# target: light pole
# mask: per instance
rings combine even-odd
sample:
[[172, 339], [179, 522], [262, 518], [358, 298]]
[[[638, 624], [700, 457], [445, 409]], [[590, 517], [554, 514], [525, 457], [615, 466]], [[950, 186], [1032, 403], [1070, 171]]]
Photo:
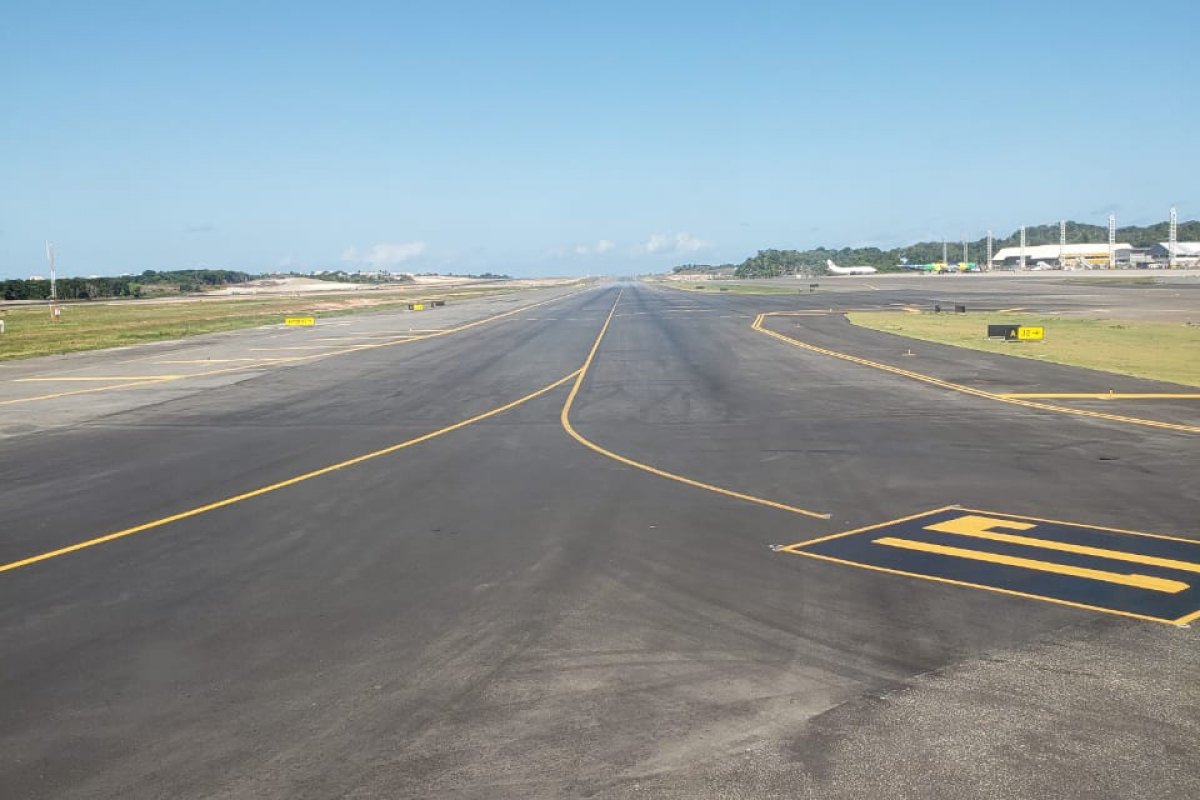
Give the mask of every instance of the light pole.
[[52, 321], [57, 322], [60, 318], [60, 312], [57, 303], [56, 283], [55, 260], [54, 246], [52, 242], [47, 241], [46, 246], [49, 264], [50, 278], [50, 306]]

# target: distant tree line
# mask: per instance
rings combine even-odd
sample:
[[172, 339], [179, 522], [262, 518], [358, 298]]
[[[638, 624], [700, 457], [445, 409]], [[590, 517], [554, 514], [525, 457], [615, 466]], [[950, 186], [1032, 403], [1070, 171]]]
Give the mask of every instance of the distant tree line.
[[[916, 264], [937, 262], [942, 259], [943, 243], [930, 241], [887, 250], [873, 247], [829, 249], [823, 247], [807, 250], [762, 250], [739, 265], [721, 265], [734, 268], [734, 274], [741, 278], [778, 277], [784, 275], [821, 275], [826, 273], [826, 259], [844, 266], [866, 265], [875, 267], [881, 271], [895, 271], [902, 258]], [[1147, 226], [1127, 226], [1116, 229], [1117, 240], [1138, 247], [1148, 247], [1168, 239], [1168, 222]], [[1067, 243], [1106, 243], [1109, 237], [1105, 226], [1068, 222], [1066, 226]], [[1059, 224], [1026, 227], [1026, 239], [1028, 246], [1059, 243]], [[1200, 221], [1189, 221], [1178, 224], [1178, 240], [1183, 241], [1200, 241]], [[986, 237], [967, 242], [971, 261], [981, 262], [986, 259]], [[993, 241], [994, 250], [1020, 244], [1020, 233], [1018, 229], [1006, 237], [996, 237]], [[947, 241], [948, 261], [957, 262], [962, 259], [962, 241]], [[693, 264], [675, 268], [676, 273], [694, 271]]]
[[341, 270], [334, 270], [308, 274], [303, 276], [334, 282], [356, 283], [369, 284], [392, 283], [404, 283], [413, 282], [413, 276], [406, 273], [399, 273], [379, 272], [375, 273], [349, 272]]
[[[203, 269], [166, 271], [146, 270], [138, 276], [75, 278], [70, 277], [58, 279], [55, 287], [58, 298], [64, 300], [84, 300], [143, 296], [148, 293], [182, 292], [187, 293], [250, 281], [255, 277], [245, 272], [225, 270]], [[5, 300], [46, 300], [50, 298], [51, 287], [49, 279], [29, 280], [14, 279], [0, 281], [0, 295]]]

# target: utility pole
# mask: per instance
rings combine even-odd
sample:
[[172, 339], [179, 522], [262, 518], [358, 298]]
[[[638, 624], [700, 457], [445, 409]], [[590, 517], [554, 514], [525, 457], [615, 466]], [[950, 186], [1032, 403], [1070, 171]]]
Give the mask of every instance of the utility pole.
[[55, 256], [53, 243], [49, 241], [46, 242], [47, 257], [49, 262], [50, 284], [50, 306], [52, 321], [57, 322], [60, 318], [60, 313], [57, 302]]
[[1023, 272], [1026, 268], [1026, 227], [1021, 225], [1020, 232], [1020, 250], [1019, 269]]
[[985, 269], [990, 271], [992, 269], [993, 247], [993, 232], [990, 230], [987, 231], [987, 261], [985, 267]]
[[1109, 218], [1109, 269], [1113, 270], [1117, 269], [1117, 215], [1110, 213]]
[[1177, 209], [1171, 206], [1169, 221], [1168, 254], [1168, 267], [1174, 269], [1176, 266], [1177, 232]]

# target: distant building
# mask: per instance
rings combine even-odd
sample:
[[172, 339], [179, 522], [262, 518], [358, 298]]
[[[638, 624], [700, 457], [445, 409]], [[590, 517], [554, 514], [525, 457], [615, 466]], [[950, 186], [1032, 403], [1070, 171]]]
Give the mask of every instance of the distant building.
[[[1068, 244], [1064, 246], [1053, 244], [1025, 246], [1024, 251], [1026, 268], [1033, 268], [1044, 265], [1054, 269], [1093, 267], [1107, 267], [1109, 259], [1108, 243], [1097, 244]], [[994, 254], [992, 261], [992, 269], [1015, 269], [1019, 267], [1022, 251], [1022, 247], [1004, 247]], [[1116, 243], [1114, 247], [1114, 256], [1118, 265], [1128, 265], [1132, 246], [1127, 243]]]
[[[1200, 242], [1177, 242], [1175, 246], [1175, 261], [1177, 267], [1189, 267], [1200, 266]], [[1170, 261], [1169, 243], [1161, 242], [1150, 247], [1150, 254], [1156, 265], [1166, 266]]]
[[39, 281], [48, 280], [44, 276], [36, 275], [32, 275], [27, 278], [27, 280], [32, 281]]

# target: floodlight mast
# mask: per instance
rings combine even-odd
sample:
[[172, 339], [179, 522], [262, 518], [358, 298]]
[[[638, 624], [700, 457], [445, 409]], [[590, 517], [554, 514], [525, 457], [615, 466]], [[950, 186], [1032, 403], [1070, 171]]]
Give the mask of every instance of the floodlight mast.
[[1026, 227], [1021, 225], [1020, 232], [1020, 250], [1019, 269], [1023, 272], [1026, 268], [1026, 245], [1027, 241], [1026, 236]]
[[987, 262], [985, 268], [990, 271], [993, 266], [992, 262], [993, 256], [993, 232], [990, 230], [987, 231]]
[[1177, 209], [1171, 206], [1169, 220], [1168, 255], [1168, 267], [1174, 269], [1176, 266], [1177, 232]]
[[1108, 217], [1108, 269], [1115, 269], [1116, 265], [1115, 251], [1116, 237], [1116, 214], [1110, 213]]
[[55, 255], [53, 242], [47, 241], [46, 244], [47, 257], [49, 262], [50, 286], [50, 308], [52, 321], [58, 322], [59, 318], [59, 311], [57, 303], [56, 282]]

